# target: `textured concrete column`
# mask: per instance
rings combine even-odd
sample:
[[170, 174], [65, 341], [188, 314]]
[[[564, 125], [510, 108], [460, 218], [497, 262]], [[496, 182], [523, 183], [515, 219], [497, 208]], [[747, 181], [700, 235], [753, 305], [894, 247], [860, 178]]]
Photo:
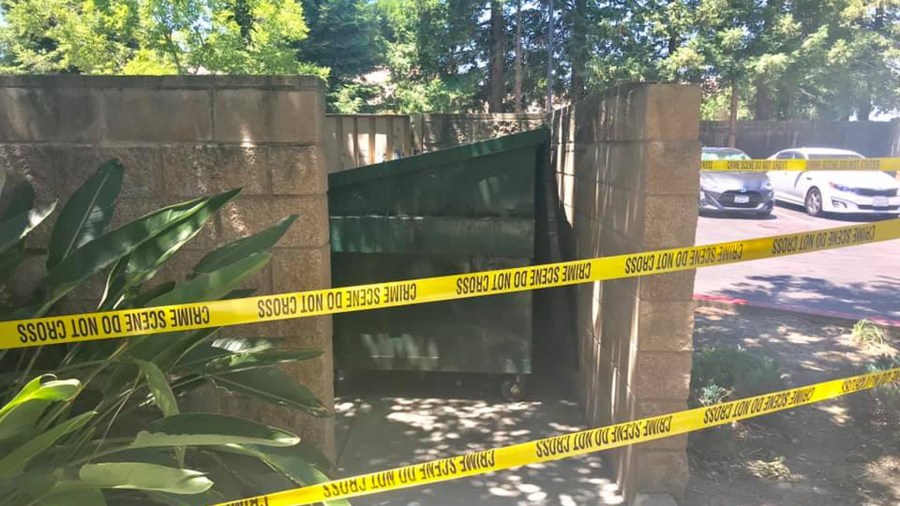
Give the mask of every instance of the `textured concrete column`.
[[[572, 152], [575, 160], [557, 164], [560, 193], [575, 238], [574, 257], [606, 256], [693, 245], [697, 218], [696, 202], [699, 182], [699, 89], [677, 85], [632, 85], [617, 88], [604, 95], [591, 97], [558, 114], [557, 126], [565, 116], [574, 117], [574, 134], [554, 137], [567, 148], [557, 147], [557, 153]], [[576, 290], [576, 310], [580, 347], [579, 394], [591, 422], [596, 425], [620, 422], [686, 408], [690, 373], [693, 323], [692, 300], [694, 272], [690, 271], [579, 286]], [[630, 502], [637, 493], [664, 493], [681, 498], [687, 481], [686, 437], [678, 437], [626, 448], [612, 454], [619, 483]]]

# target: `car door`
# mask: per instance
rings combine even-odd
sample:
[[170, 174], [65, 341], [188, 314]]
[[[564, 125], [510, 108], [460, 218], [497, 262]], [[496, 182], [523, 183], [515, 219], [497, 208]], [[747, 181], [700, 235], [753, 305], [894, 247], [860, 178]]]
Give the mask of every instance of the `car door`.
[[[770, 171], [769, 177], [774, 189], [776, 196], [779, 200], [794, 200], [794, 182], [792, 178], [792, 171]], [[787, 160], [797, 158], [799, 154], [792, 151], [783, 151], [775, 155], [775, 160]]]
[[[788, 191], [790, 196], [800, 202], [804, 202], [806, 197], [807, 192], [813, 184], [813, 177], [814, 171], [787, 171], [788, 175], [787, 179], [790, 187]], [[795, 159], [808, 159], [803, 153], [795, 152], [794, 155]]]

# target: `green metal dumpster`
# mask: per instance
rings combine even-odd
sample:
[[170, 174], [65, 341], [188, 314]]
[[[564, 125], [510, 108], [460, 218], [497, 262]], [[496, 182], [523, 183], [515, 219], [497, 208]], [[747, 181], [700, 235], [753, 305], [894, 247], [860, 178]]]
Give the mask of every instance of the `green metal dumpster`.
[[[543, 129], [329, 174], [329, 203], [333, 286], [346, 286], [529, 265], [535, 261], [536, 202], [540, 195], [537, 182], [542, 181], [548, 169], [549, 131]], [[520, 293], [334, 315], [334, 340], [336, 368], [346, 371], [373, 370], [410, 370], [500, 374], [517, 380], [504, 383], [505, 394], [515, 398], [523, 376], [532, 372], [533, 293]]]

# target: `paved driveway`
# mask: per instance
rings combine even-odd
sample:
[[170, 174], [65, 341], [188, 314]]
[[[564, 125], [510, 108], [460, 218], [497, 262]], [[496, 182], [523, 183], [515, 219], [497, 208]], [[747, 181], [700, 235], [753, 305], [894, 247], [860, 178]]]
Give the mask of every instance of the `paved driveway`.
[[[816, 311], [838, 312], [868, 317], [878, 317], [900, 321], [900, 239], [886, 242], [701, 269], [697, 271], [695, 289], [696, 294], [725, 296], [769, 304], [788, 304]], [[801, 208], [778, 206], [770, 219], [723, 217], [700, 217], [695, 244], [737, 240], [765, 236], [808, 231], [845, 225], [866, 220], [843, 218], [816, 218], [806, 215]]]

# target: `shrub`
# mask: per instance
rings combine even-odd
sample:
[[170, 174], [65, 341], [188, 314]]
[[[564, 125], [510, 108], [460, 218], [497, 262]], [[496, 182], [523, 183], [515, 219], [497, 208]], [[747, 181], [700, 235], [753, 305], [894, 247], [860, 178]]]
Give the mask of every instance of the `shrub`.
[[[900, 381], [880, 386], [873, 391], [874, 396], [887, 407], [891, 409], [895, 412], [900, 411]], [[900, 368], [900, 356], [882, 355], [866, 366], [866, 372], [871, 373], [882, 372], [896, 368]]]
[[[323, 481], [329, 462], [291, 433], [242, 418], [203, 413], [184, 412], [178, 401], [189, 391], [208, 384], [274, 404], [293, 407], [314, 416], [329, 416], [326, 409], [307, 388], [283, 372], [277, 365], [314, 358], [321, 353], [315, 349], [282, 349], [277, 338], [226, 339], [214, 328], [124, 339], [55, 345], [23, 350], [0, 350], [0, 455], [0, 491], [5, 505], [210, 504]], [[271, 258], [269, 251], [296, 219], [293, 215], [258, 233], [208, 252], [181, 280], [150, 285], [164, 264], [197, 234], [215, 213], [238, 194], [237, 190], [168, 206], [108, 232], [125, 171], [117, 161], [108, 161], [81, 185], [62, 207], [50, 235], [46, 253], [46, 276], [33, 298], [24, 302], [5, 297], [7, 319], [32, 318], [54, 313], [65, 299], [98, 275], [106, 278], [105, 292], [96, 305], [99, 311], [239, 297], [253, 293], [241, 288], [246, 280], [265, 266]], [[5, 204], [0, 212], [0, 276], [13, 276], [27, 254], [25, 238], [53, 212], [56, 205], [34, 208], [34, 188], [24, 182], [5, 189]]]
[[762, 394], [767, 392], [784, 388], [779, 365], [776, 359], [761, 352], [739, 348], [714, 348], [698, 351], [694, 356], [691, 381], [693, 405], [707, 405], [719, 402], [730, 396], [738, 398]]
[[867, 320], [863, 319], [854, 324], [851, 336], [854, 343], [869, 346], [883, 346], [888, 343], [885, 331], [881, 328]]

